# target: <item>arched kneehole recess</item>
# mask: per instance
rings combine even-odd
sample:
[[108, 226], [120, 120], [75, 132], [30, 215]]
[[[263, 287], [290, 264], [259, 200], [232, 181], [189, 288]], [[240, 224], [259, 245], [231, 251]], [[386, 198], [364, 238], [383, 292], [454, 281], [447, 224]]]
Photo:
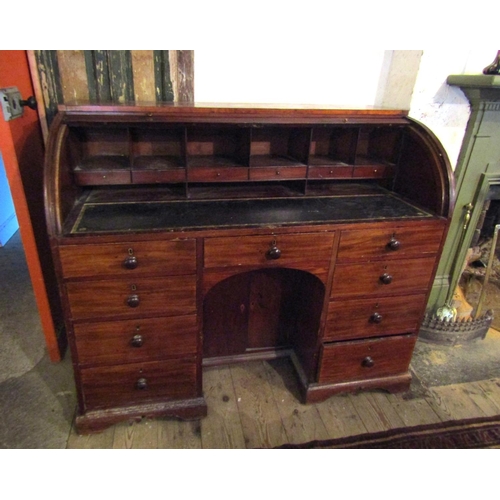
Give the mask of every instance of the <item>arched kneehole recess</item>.
[[308, 272], [286, 268], [274, 268], [257, 270], [241, 273], [222, 280], [211, 288], [204, 297], [203, 312], [203, 358], [212, 358], [234, 356], [258, 352], [288, 350], [306, 353], [316, 346], [325, 291], [325, 286], [319, 278]]

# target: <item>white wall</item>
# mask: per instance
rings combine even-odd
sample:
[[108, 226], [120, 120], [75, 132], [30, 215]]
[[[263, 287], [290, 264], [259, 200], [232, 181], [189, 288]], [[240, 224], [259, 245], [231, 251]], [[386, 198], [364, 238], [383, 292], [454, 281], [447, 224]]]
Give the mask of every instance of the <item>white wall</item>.
[[351, 106], [357, 107], [374, 104], [386, 54], [384, 50], [365, 50], [361, 52], [345, 50], [323, 50], [271, 48], [265, 50], [259, 49], [240, 48], [236, 47], [222, 50], [195, 49], [194, 61], [195, 87], [195, 100], [201, 102], [305, 104]]
[[195, 100], [201, 102], [301, 104], [355, 107], [390, 105], [390, 95], [401, 95], [399, 85], [415, 85], [404, 93], [408, 102], [409, 115], [427, 125], [440, 139], [448, 154], [453, 168], [455, 167], [470, 112], [468, 102], [461, 90], [447, 85], [446, 79], [449, 74], [479, 74], [494, 58], [496, 50], [443, 48], [423, 50], [419, 64], [415, 60], [415, 54], [421, 51], [408, 51], [408, 78], [390, 78], [391, 62], [396, 51], [399, 66], [405, 51], [375, 49], [371, 50], [345, 47], [336, 50], [326, 47], [322, 50], [273, 48], [257, 49], [236, 47], [222, 50], [204, 49], [195, 49]]
[[452, 74], [481, 74], [484, 67], [493, 61], [496, 51], [490, 49], [486, 50], [477, 50], [428, 49], [423, 52], [412, 97], [409, 115], [427, 125], [438, 137], [447, 151], [452, 167], [455, 168], [470, 113], [469, 102], [460, 89], [446, 84], [446, 78]]

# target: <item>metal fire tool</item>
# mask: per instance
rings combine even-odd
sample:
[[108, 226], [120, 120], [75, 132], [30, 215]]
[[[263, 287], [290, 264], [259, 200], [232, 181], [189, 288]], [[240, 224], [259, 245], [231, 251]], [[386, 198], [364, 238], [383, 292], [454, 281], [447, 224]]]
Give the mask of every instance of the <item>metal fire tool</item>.
[[[457, 316], [457, 310], [452, 304], [452, 299], [458, 282], [459, 276], [456, 276], [450, 286], [444, 305], [437, 309], [436, 315], [439, 320], [446, 321], [454, 321]], [[469, 204], [465, 205], [466, 213], [464, 219], [464, 223], [462, 227], [462, 231], [456, 253], [452, 265], [451, 277], [455, 275], [458, 262], [457, 262], [460, 251], [465, 238], [465, 236], [471, 217], [473, 206], [470, 202]]]

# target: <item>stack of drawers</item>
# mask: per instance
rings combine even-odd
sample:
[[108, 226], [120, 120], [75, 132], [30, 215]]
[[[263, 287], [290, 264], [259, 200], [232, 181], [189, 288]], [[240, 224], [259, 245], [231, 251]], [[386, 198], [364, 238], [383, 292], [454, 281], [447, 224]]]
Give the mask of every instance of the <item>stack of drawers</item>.
[[428, 292], [434, 273], [437, 253], [440, 247], [442, 234], [435, 220], [418, 226], [399, 224], [384, 229], [346, 230], [341, 232], [340, 243], [334, 272], [318, 377], [319, 384], [337, 384], [341, 387], [352, 384], [362, 387], [364, 383], [386, 377], [404, 376], [408, 371], [420, 321], [424, 312]]
[[193, 399], [202, 396], [199, 372], [196, 294], [196, 241], [192, 239], [163, 241], [129, 241], [117, 243], [66, 245], [59, 248], [60, 258], [67, 300], [67, 312], [76, 376], [82, 413], [159, 401], [167, 404], [172, 401]]
[[[325, 306], [326, 321], [321, 341], [309, 321], [293, 338], [293, 349], [302, 373], [307, 373], [304, 385], [306, 402], [318, 401], [338, 392], [364, 388], [408, 387], [409, 365], [434, 272], [445, 225], [436, 219], [418, 223], [370, 224], [325, 231], [294, 233], [269, 232], [259, 234], [235, 235], [164, 240], [127, 240], [122, 236], [112, 241], [60, 245], [58, 250], [65, 294], [67, 322], [78, 390], [80, 414], [76, 421], [81, 432], [106, 426], [99, 416], [105, 412], [136, 415], [202, 416], [206, 411], [201, 382], [202, 345], [197, 303], [205, 302], [206, 294], [226, 278], [257, 269], [287, 268], [304, 271], [315, 276], [320, 285], [304, 289], [304, 315], [319, 314]], [[219, 323], [227, 327], [226, 308], [232, 315], [232, 310], [226, 303], [218, 313], [220, 297], [216, 294], [216, 308], [204, 320], [205, 340], [216, 345], [214, 357], [234, 354], [226, 345], [230, 338], [219, 339]], [[279, 318], [280, 306], [270, 301], [262, 318], [255, 313], [256, 322]], [[331, 290], [326, 305], [314, 290]], [[248, 336], [261, 334], [250, 327], [251, 321], [247, 318]], [[209, 327], [212, 319], [217, 324], [213, 336]], [[239, 307], [239, 292], [228, 289], [237, 296], [234, 303]], [[252, 341], [248, 347], [266, 347]]]

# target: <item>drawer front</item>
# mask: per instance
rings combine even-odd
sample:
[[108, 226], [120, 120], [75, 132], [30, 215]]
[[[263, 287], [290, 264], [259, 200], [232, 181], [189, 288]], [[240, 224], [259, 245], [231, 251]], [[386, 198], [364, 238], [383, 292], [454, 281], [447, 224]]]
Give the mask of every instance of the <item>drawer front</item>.
[[404, 373], [408, 370], [417, 336], [412, 334], [407, 336], [397, 336], [365, 341], [345, 342], [324, 345], [319, 376], [319, 383], [333, 383], [353, 381], [395, 375]]
[[306, 177], [307, 167], [258, 167], [250, 168], [249, 172], [250, 180], [270, 180], [293, 179], [303, 179]]
[[315, 266], [320, 262], [324, 262], [327, 266], [330, 262], [334, 233], [307, 233], [305, 234], [295, 234], [252, 236], [236, 238], [205, 238], [204, 259], [204, 264], [206, 268], [241, 266], [279, 265], [283, 267], [299, 261], [314, 261]]
[[332, 179], [351, 178], [352, 174], [353, 166], [336, 166], [309, 166], [308, 179]]
[[428, 258], [369, 262], [365, 264], [340, 264], [335, 267], [333, 282], [331, 292], [331, 298], [354, 296], [380, 296], [387, 295], [426, 293], [434, 270], [435, 257]]
[[196, 313], [196, 275], [190, 276], [169, 276], [157, 278], [144, 278], [125, 280], [114, 280], [71, 282], [66, 285], [73, 320], [96, 319], [103, 319], [107, 317], [135, 317], [151, 314], [166, 316], [174, 316]]
[[174, 400], [195, 397], [197, 396], [197, 364], [195, 358], [184, 358], [158, 362], [138, 363], [111, 367], [85, 368], [80, 371], [81, 386], [83, 391], [83, 397], [86, 410], [100, 409], [144, 403], [155, 400]]
[[330, 302], [328, 310], [327, 326], [325, 330], [324, 340], [328, 341], [353, 339], [404, 333], [414, 333], [418, 330], [422, 313], [426, 304], [426, 294], [350, 300], [337, 302], [337, 301]]
[[241, 181], [248, 180], [248, 168], [244, 167], [210, 167], [190, 167], [188, 170], [188, 181], [193, 182], [212, 182], [235, 181]]
[[353, 171], [353, 178], [377, 178], [392, 177], [394, 173], [394, 167], [387, 165], [375, 164], [373, 165], [355, 165]]
[[163, 170], [159, 169], [157, 170], [153, 169], [149, 170], [132, 170], [132, 183], [137, 184], [145, 184], [168, 183], [178, 183], [186, 181], [186, 170], [183, 168], [172, 168]]
[[196, 355], [197, 349], [197, 323], [195, 315], [163, 318], [143, 318], [136, 320], [129, 320], [75, 324], [74, 332], [79, 364], [83, 366], [98, 365], [106, 365], [157, 360], [172, 357], [183, 357]]
[[156, 241], [142, 241], [116, 244], [80, 245], [61, 246], [59, 250], [64, 278], [71, 278], [109, 275], [126, 276], [142, 273], [167, 274], [174, 275], [196, 273], [196, 240], [190, 240]]
[[443, 232], [443, 227], [436, 224], [426, 226], [410, 227], [406, 226], [380, 230], [355, 230], [342, 232], [338, 254], [337, 262], [359, 261], [380, 258], [386, 258], [416, 257], [435, 254], [439, 249]]
[[114, 185], [131, 184], [131, 174], [129, 170], [89, 170], [87, 171], [83, 170], [74, 170], [76, 184], [81, 186], [88, 185], [90, 186], [95, 185]]

